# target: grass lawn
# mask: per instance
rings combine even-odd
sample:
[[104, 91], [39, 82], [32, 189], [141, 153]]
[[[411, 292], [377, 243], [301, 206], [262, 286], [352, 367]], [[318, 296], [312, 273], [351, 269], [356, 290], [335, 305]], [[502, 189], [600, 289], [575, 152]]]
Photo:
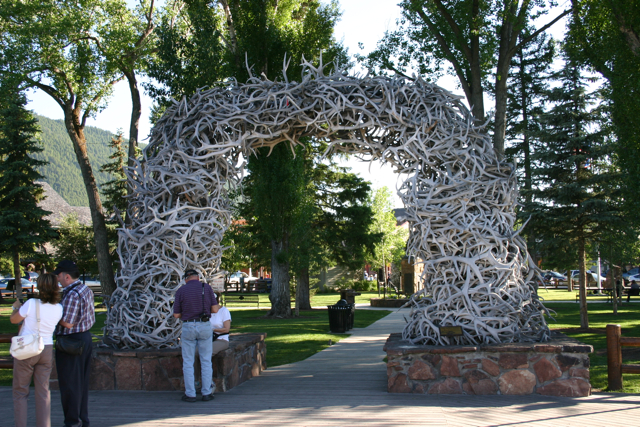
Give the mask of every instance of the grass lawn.
[[[640, 337], [640, 303], [623, 303], [619, 305], [617, 315], [612, 315], [612, 303], [600, 303], [588, 304], [590, 330], [579, 330], [580, 321], [579, 304], [573, 303], [558, 303], [548, 302], [544, 305], [556, 312], [554, 316], [556, 322], [549, 320], [550, 329], [560, 329], [569, 336], [594, 347], [594, 352], [590, 357], [591, 365], [590, 369], [591, 383], [595, 389], [611, 391], [607, 389], [607, 375], [606, 338], [605, 331], [607, 324], [620, 324], [622, 328], [622, 335], [628, 337]], [[623, 382], [624, 392], [633, 393], [640, 393], [640, 375], [634, 374], [623, 374]], [[623, 364], [640, 364], [640, 350], [631, 347], [623, 347]]]
[[[549, 287], [546, 289], [541, 286], [538, 290], [538, 296], [545, 302], [562, 301], [566, 301], [575, 302], [577, 290], [571, 291], [567, 291], [567, 289], [556, 289]], [[605, 294], [601, 295], [591, 295], [587, 297], [587, 302], [596, 301], [605, 301], [606, 303], [607, 297]], [[624, 300], [626, 301], [626, 296], [623, 296]]]
[[[332, 305], [340, 300], [340, 292], [333, 292], [329, 293], [317, 293], [311, 297], [311, 307], [321, 307], [326, 308], [327, 305]], [[356, 303], [364, 303], [368, 304], [370, 302], [370, 298], [378, 298], [377, 292], [362, 292], [361, 295], [355, 297]], [[270, 308], [271, 304], [269, 298], [269, 294], [265, 293], [258, 294], [260, 303], [260, 308]], [[240, 305], [235, 303], [229, 307], [230, 309]], [[295, 305], [292, 301], [292, 310]]]
[[[232, 332], [267, 332], [267, 366], [272, 367], [303, 360], [327, 347], [330, 339], [334, 344], [350, 334], [330, 334], [328, 323], [328, 315], [326, 309], [318, 309], [300, 312], [300, 317], [289, 319], [263, 319], [268, 310], [264, 309], [238, 309], [230, 308], [232, 316]], [[356, 310], [354, 328], [363, 328], [388, 315], [391, 311], [381, 310]], [[12, 300], [7, 304], [0, 305], [0, 333], [17, 333], [17, 326], [11, 324], [9, 320]], [[96, 323], [90, 331], [96, 335], [101, 335], [105, 319], [105, 309], [96, 309]], [[10, 386], [12, 381], [12, 370], [0, 369], [0, 386]], [[323, 305], [326, 297], [327, 305], [333, 304], [339, 300], [339, 294], [322, 294], [317, 305]], [[10, 344], [0, 344], [0, 356], [9, 357], [9, 350]], [[268, 295], [264, 295], [266, 300], [265, 305], [268, 301]]]

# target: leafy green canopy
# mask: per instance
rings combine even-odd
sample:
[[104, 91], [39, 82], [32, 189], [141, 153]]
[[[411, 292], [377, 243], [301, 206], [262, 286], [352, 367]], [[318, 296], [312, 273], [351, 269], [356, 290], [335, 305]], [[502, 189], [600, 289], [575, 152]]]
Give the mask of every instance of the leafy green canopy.
[[475, 118], [481, 122], [485, 122], [484, 92], [495, 98], [494, 125], [494, 147], [499, 154], [504, 154], [504, 144], [507, 97], [507, 81], [512, 57], [528, 41], [551, 26], [570, 11], [563, 11], [546, 24], [531, 32], [525, 37], [521, 37], [531, 22], [547, 14], [555, 3], [538, 0], [518, 2], [503, 0], [480, 1], [476, 0], [445, 1], [441, 0], [403, 0], [400, 4], [403, 10], [398, 30], [385, 33], [376, 50], [358, 58], [371, 70], [390, 71], [405, 75], [413, 70], [428, 80], [446, 73], [456, 76]]
[[640, 177], [640, 164], [637, 160], [640, 155], [640, 72], [640, 9], [635, 1], [625, 0], [573, 0], [573, 12], [568, 40], [571, 55], [579, 61], [583, 61], [603, 75], [609, 81], [610, 89], [608, 96], [612, 102], [611, 107], [614, 130], [617, 137], [616, 153], [618, 162], [625, 174], [625, 203], [628, 219], [636, 224], [640, 224], [640, 201], [638, 197]]

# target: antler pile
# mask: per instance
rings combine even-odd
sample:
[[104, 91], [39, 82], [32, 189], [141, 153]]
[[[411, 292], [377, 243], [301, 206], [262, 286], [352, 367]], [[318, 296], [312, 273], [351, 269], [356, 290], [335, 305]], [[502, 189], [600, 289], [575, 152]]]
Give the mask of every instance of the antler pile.
[[[171, 313], [171, 300], [184, 269], [197, 268], [206, 278], [218, 273], [222, 251], [221, 238], [230, 224], [228, 189], [237, 187], [242, 177], [241, 153], [245, 158], [255, 153], [256, 148], [285, 142], [293, 146], [305, 135], [327, 140], [330, 150], [352, 153], [365, 160], [377, 160], [393, 164], [399, 172], [410, 175], [399, 190], [412, 225], [407, 253], [425, 263], [424, 287], [415, 297], [430, 294], [430, 298], [414, 299], [414, 310], [403, 336], [415, 342], [440, 344], [545, 340], [549, 335], [534, 288], [535, 267], [530, 267], [525, 242], [514, 232], [517, 189], [513, 168], [497, 159], [487, 136], [474, 126], [472, 116], [455, 95], [421, 80], [412, 82], [402, 78], [374, 77], [360, 78], [337, 72], [325, 77], [323, 70], [306, 62], [301, 82], [277, 82], [254, 78], [241, 85], [233, 81], [222, 87], [199, 91], [171, 107], [152, 131], [151, 143], [145, 148], [142, 160], [126, 173], [134, 191], [130, 211], [131, 227], [120, 229], [118, 251], [121, 262], [116, 292], [111, 296], [105, 330], [105, 342], [121, 348], [175, 347], [180, 330]], [[465, 334], [454, 341], [440, 335], [438, 326], [461, 325]]]

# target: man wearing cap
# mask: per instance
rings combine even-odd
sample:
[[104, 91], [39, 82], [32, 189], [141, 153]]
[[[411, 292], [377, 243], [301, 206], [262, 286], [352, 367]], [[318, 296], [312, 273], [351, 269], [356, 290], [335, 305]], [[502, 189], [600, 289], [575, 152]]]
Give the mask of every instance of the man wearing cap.
[[197, 347], [200, 357], [202, 385], [201, 392], [203, 401], [213, 400], [212, 383], [212, 330], [209, 320], [212, 311], [216, 313], [219, 307], [214, 293], [211, 287], [207, 284], [200, 282], [198, 272], [191, 269], [184, 273], [185, 284], [177, 290], [173, 307], [174, 317], [182, 320], [181, 346], [182, 350], [184, 383], [185, 383], [185, 395], [182, 396], [182, 400], [188, 402], [196, 402], [196, 395], [194, 373], [195, 352]]
[[64, 426], [71, 427], [89, 426], [88, 409], [88, 399], [92, 346], [92, 338], [89, 330], [95, 322], [94, 305], [94, 297], [92, 291], [79, 280], [79, 271], [74, 261], [64, 260], [59, 263], [54, 271], [60, 284], [63, 288], [61, 303], [63, 308], [63, 315], [55, 331], [57, 337], [66, 336], [71, 339], [79, 340], [84, 343], [82, 353], [78, 356], [56, 350], [55, 356], [59, 387], [64, 415]]

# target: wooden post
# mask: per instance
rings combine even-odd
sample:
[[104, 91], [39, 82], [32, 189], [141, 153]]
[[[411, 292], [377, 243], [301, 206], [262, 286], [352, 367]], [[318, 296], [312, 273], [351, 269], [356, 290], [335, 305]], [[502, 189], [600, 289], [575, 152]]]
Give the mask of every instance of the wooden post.
[[622, 376], [622, 357], [620, 341], [621, 335], [621, 326], [616, 324], [608, 324], [606, 327], [607, 353], [608, 371], [608, 387], [609, 391], [623, 389]]

